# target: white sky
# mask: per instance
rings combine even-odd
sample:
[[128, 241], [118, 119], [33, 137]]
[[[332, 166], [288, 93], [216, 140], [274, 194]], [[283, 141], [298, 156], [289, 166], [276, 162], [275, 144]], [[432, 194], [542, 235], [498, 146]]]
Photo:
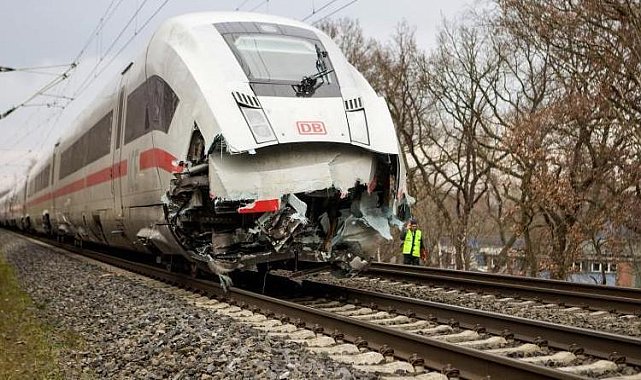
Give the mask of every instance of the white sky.
[[[199, 11], [232, 11], [236, 10], [268, 13], [300, 20], [329, 3], [329, 5], [305, 21], [312, 23], [348, 4], [333, 16], [358, 19], [366, 35], [383, 41], [389, 39], [398, 23], [404, 20], [416, 28], [416, 35], [419, 45], [427, 51], [431, 48], [443, 19], [455, 18], [480, 0], [357, 0], [349, 6], [350, 0], [171, 0], [151, 19], [146, 27], [141, 27], [166, 0], [58, 0], [54, 1], [28, 0], [15, 1], [1, 0], [2, 8], [0, 15], [0, 66], [23, 68], [65, 64], [72, 62], [89, 39], [107, 9], [118, 5], [100, 33], [95, 34], [93, 40], [79, 60], [79, 65], [67, 79], [47, 93], [69, 97], [78, 92], [80, 85], [93, 77], [89, 75], [102, 56], [102, 63], [95, 71], [103, 73], [93, 80], [88, 88], [62, 112], [56, 106], [25, 107], [0, 120], [0, 190], [10, 186], [16, 177], [21, 176], [32, 160], [48, 151], [84, 105], [139, 52], [159, 24], [170, 16]], [[21, 103], [55, 77], [50, 75], [0, 72], [0, 114]], [[67, 104], [68, 100], [51, 97], [38, 97], [31, 104]], [[109, 52], [110, 46], [140, 6], [141, 10]], [[131, 43], [116, 57], [115, 53], [136, 34]], [[65, 68], [46, 70], [51, 73], [61, 73]]]

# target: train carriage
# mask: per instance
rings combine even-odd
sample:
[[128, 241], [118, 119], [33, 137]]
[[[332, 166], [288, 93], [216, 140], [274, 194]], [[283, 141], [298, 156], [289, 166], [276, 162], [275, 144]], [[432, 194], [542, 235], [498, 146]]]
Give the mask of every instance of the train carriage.
[[381, 241], [392, 237], [390, 231], [407, 205], [404, 168], [393, 124], [384, 100], [376, 95], [364, 78], [352, 67], [327, 35], [303, 23], [273, 16], [236, 12], [191, 14], [170, 19], [159, 28], [140, 57], [127, 65], [91, 106], [77, 118], [72, 129], [28, 175], [23, 214], [37, 221], [31, 227], [41, 232], [73, 236], [79, 239], [152, 253], [161, 257], [180, 256], [193, 263], [225, 262], [234, 268], [297, 257], [323, 261], [375, 255]]

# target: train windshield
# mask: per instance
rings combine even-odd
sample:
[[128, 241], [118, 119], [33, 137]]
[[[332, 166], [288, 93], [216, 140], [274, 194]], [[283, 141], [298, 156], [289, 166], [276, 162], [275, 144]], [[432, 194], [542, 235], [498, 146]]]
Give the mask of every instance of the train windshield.
[[250, 79], [255, 80], [280, 81], [300, 81], [303, 76], [310, 76], [317, 72], [316, 66], [317, 58], [316, 46], [309, 40], [295, 37], [259, 34], [261, 35], [239, 35], [234, 42], [234, 46]]
[[[307, 96], [324, 97], [340, 97], [340, 87], [331, 62], [331, 56], [327, 55], [326, 50], [318, 35], [312, 30], [298, 27], [279, 24], [250, 22], [230, 22], [214, 24], [218, 31], [223, 37], [240, 65], [244, 71], [256, 95], [294, 97], [299, 96], [303, 91]], [[317, 76], [321, 72], [328, 73], [319, 78], [312, 90], [302, 85], [303, 79]]]

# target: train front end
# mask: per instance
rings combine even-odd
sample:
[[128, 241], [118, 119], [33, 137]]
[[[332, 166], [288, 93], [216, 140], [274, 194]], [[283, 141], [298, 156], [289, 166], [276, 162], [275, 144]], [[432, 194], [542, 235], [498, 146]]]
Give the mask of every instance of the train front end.
[[348, 263], [357, 268], [364, 262], [381, 257], [383, 244], [392, 239], [392, 228], [401, 225], [407, 206], [404, 168], [395, 131], [387, 106], [366, 81], [346, 60], [336, 45], [324, 33], [303, 24], [283, 19], [262, 19], [252, 16], [247, 20], [212, 23], [226, 51], [218, 54], [226, 80], [220, 97], [212, 96], [209, 102], [217, 128], [210, 144], [205, 136], [199, 147], [189, 149], [202, 151], [202, 159], [193, 158], [172, 182], [167, 201], [168, 218], [178, 239], [194, 259], [220, 263], [233, 268], [249, 268], [259, 264], [292, 259]]

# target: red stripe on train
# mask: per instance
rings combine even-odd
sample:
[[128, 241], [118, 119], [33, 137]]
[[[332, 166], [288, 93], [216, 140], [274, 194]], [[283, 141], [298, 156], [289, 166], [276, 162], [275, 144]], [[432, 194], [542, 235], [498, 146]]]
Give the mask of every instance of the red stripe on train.
[[140, 170], [151, 168], [159, 168], [171, 173], [178, 173], [182, 172], [182, 167], [175, 164], [176, 157], [170, 153], [164, 150], [156, 148], [151, 149], [141, 153], [139, 159], [139, 166]]
[[85, 188], [85, 178], [82, 178], [64, 186], [58, 189], [53, 192], [53, 196], [56, 198], [65, 195], [75, 192], [76, 192]]
[[[41, 203], [48, 200], [70, 194], [102, 183], [109, 182], [114, 178], [118, 178], [127, 175], [128, 169], [128, 163], [126, 159], [107, 168], [102, 169], [90, 174], [86, 177], [75, 181], [60, 188], [54, 191], [43, 195], [26, 203], [28, 207]], [[168, 152], [157, 148], [152, 148], [141, 153], [139, 158], [140, 170], [157, 167], [166, 171], [173, 173], [181, 172], [183, 167], [173, 164], [176, 158]]]
[[127, 161], [125, 160], [113, 165], [112, 167], [106, 168], [93, 173], [86, 177], [86, 187], [89, 187], [106, 182], [108, 182], [113, 178], [118, 178], [123, 176], [127, 174]]
[[277, 211], [280, 207], [280, 199], [271, 199], [269, 200], [257, 200], [245, 206], [241, 207], [237, 209], [238, 213], [242, 214], [253, 213], [257, 213]]

